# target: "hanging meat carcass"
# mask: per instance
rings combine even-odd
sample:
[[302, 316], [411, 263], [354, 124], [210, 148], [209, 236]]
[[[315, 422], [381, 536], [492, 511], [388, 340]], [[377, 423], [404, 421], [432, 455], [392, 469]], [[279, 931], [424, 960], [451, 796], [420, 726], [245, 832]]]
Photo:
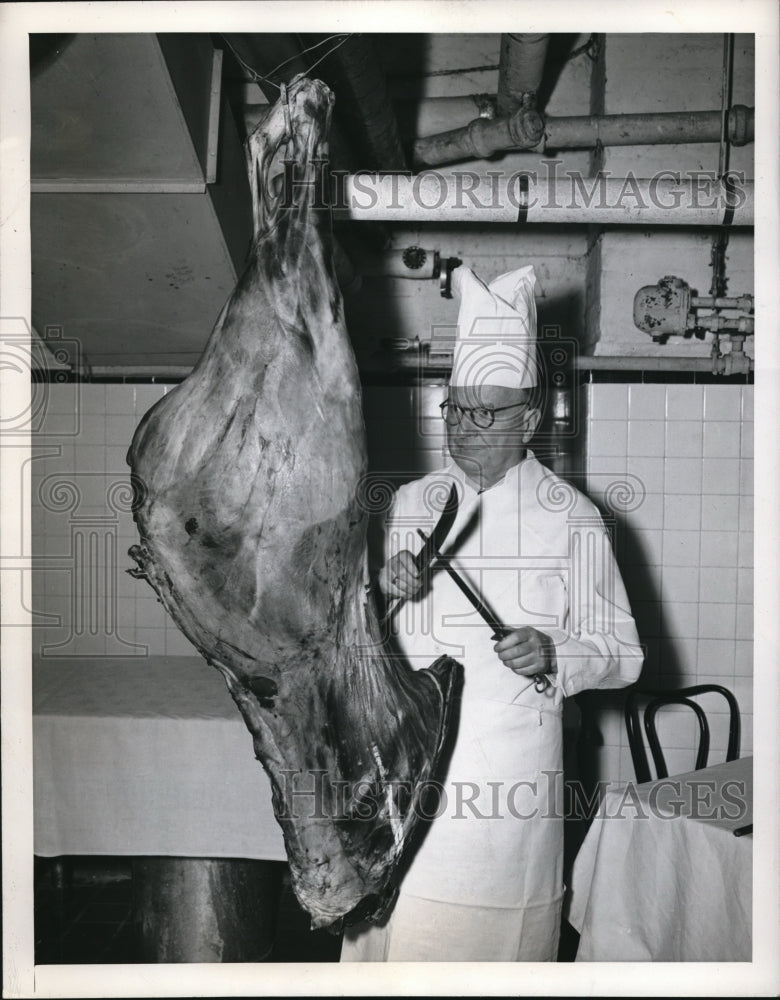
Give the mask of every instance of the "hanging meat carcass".
[[[330, 219], [314, 181], [324, 155], [333, 97], [324, 84], [300, 76], [247, 140], [256, 233], [248, 266], [220, 316], [203, 355], [190, 376], [149, 410], [137, 429], [127, 458], [141, 491], [135, 515], [141, 541], [129, 551], [139, 566], [131, 572], [148, 580], [173, 619], [209, 663], [220, 669], [253, 737], [255, 754], [270, 775], [276, 817], [282, 826], [295, 892], [317, 928], [379, 917], [393, 900], [402, 862], [419, 829], [418, 792], [432, 781], [441, 758], [460, 672], [457, 664], [445, 657], [419, 672], [392, 658], [383, 647], [366, 571], [366, 515], [358, 500], [358, 488], [367, 466], [358, 374], [345, 326], [333, 265]], [[276, 171], [282, 158], [293, 162], [286, 179]]]

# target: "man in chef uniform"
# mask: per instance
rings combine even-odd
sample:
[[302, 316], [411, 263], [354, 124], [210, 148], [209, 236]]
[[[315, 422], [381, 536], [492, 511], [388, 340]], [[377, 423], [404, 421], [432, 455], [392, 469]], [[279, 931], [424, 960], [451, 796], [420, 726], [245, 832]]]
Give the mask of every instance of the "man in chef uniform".
[[[452, 283], [461, 301], [452, 376], [443, 408], [450, 464], [399, 489], [386, 525], [386, 561], [377, 579], [386, 599], [404, 602], [395, 615], [396, 642], [415, 669], [447, 653], [465, 666], [457, 735], [436, 815], [406, 873], [394, 908], [381, 925], [360, 924], [345, 931], [341, 961], [555, 961], [557, 953], [563, 890], [562, 749], [562, 699], [589, 688], [620, 688], [638, 679], [643, 659], [627, 597], [600, 514], [589, 500], [542, 465], [526, 447], [540, 419], [533, 267], [527, 266], [500, 276], [487, 287], [468, 267], [455, 270]], [[454, 481], [459, 495], [459, 512], [441, 550], [511, 632], [499, 642], [446, 572], [436, 568], [430, 577], [417, 571], [411, 556], [423, 545], [415, 527], [431, 532], [431, 498], [445, 496]]]

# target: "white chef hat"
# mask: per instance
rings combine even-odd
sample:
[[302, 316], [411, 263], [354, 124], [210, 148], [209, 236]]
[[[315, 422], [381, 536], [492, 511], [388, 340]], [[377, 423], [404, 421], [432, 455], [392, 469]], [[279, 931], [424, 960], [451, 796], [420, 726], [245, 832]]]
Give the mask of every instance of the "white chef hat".
[[535, 387], [539, 380], [536, 352], [536, 309], [534, 297], [535, 276], [533, 267], [529, 265], [501, 275], [487, 285], [467, 267], [460, 266], [452, 273], [452, 285], [460, 299], [456, 342], [450, 383], [455, 386], [476, 387], [491, 385], [522, 389]]

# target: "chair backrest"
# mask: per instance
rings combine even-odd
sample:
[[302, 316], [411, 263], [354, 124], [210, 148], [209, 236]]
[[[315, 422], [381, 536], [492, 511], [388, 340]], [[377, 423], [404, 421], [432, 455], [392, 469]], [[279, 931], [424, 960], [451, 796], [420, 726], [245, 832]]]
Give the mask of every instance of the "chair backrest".
[[658, 778], [668, 777], [668, 771], [657, 733], [655, 720], [658, 710], [665, 705], [674, 704], [684, 705], [694, 711], [699, 724], [699, 742], [695, 765], [696, 770], [706, 767], [709, 753], [710, 731], [706, 715], [700, 705], [690, 699], [695, 696], [708, 693], [716, 693], [722, 695], [728, 703], [730, 719], [726, 761], [738, 759], [740, 750], [740, 712], [735, 696], [724, 686], [712, 684], [703, 684], [675, 690], [630, 689], [627, 693], [624, 710], [628, 740], [637, 781], [641, 783], [652, 780], [639, 721], [639, 702], [647, 699], [644, 711], [644, 728]]

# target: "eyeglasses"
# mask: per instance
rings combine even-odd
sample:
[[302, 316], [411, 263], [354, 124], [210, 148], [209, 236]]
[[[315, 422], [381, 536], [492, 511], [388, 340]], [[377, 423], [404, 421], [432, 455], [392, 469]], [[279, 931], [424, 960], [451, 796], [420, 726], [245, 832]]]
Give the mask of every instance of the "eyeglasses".
[[477, 428], [486, 429], [492, 426], [497, 413], [519, 407], [526, 407], [526, 403], [512, 404], [508, 406], [492, 408], [486, 407], [465, 408], [447, 398], [440, 406], [441, 414], [447, 426], [453, 426], [460, 424], [464, 414]]

